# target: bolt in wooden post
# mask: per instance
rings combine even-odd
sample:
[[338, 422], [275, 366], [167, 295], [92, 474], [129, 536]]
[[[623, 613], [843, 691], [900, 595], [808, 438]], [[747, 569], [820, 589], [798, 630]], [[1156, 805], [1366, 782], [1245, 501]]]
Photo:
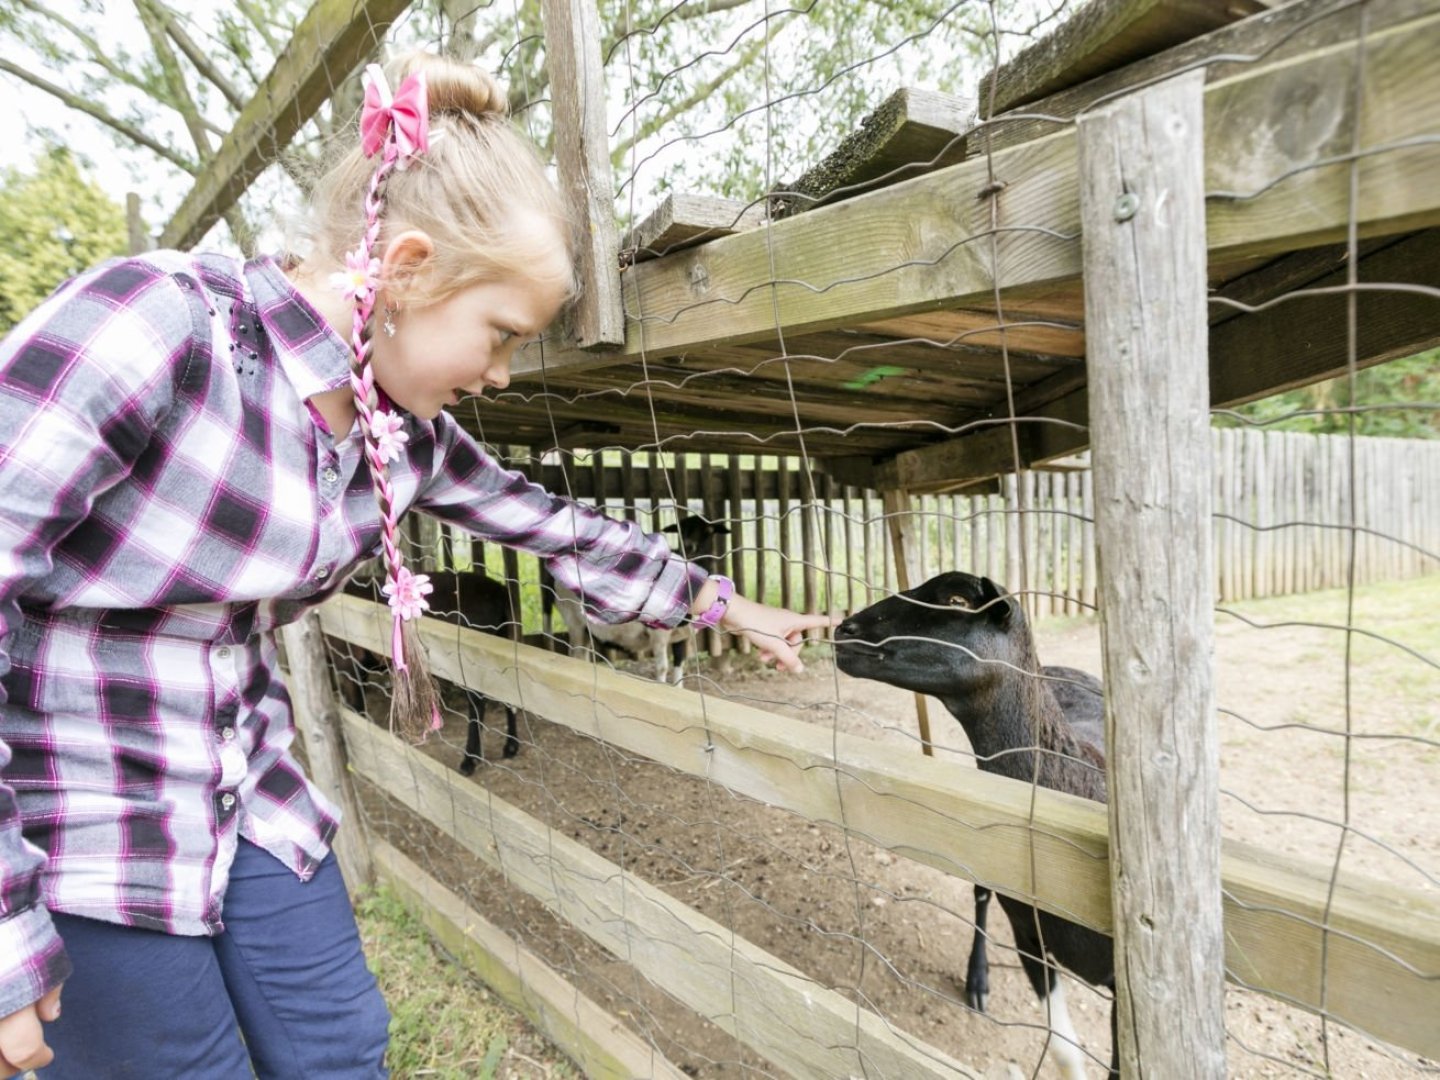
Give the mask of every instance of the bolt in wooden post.
[[1121, 1066], [1125, 1076], [1219, 1078], [1225, 1074], [1217, 732], [1212, 670], [1213, 594], [1202, 98], [1204, 75], [1196, 70], [1101, 107], [1078, 121], [1088, 370], [1106, 698], [1112, 883]]

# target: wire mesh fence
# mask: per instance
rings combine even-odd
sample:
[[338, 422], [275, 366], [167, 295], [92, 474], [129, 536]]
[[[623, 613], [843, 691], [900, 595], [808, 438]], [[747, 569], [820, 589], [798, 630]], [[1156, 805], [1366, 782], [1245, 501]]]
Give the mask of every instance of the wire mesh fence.
[[[431, 536], [417, 553], [507, 585], [499, 611], [478, 591], [435, 606], [426, 642], [447, 687], [444, 729], [412, 748], [384, 730], [386, 678], [373, 657], [337, 642], [380, 647], [374, 614], [358, 596], [325, 607], [363, 831], [382, 869], [455, 953], [510, 993], [591, 1075], [736, 1076], [1101, 1075], [1111, 1058], [1112, 907], [1103, 783], [1104, 718], [1089, 676], [1164, 659], [1105, 656], [1096, 611], [1105, 574], [1166, 574], [1169, 567], [1121, 567], [1096, 550], [1094, 488], [1078, 454], [1102, 422], [1090, 409], [1077, 144], [1084, 121], [1164, 80], [1197, 71], [1205, 82], [1204, 197], [1208, 232], [1209, 458], [1179, 463], [1210, 477], [1217, 740], [1167, 752], [1219, 756], [1226, 909], [1225, 956], [1200, 951], [1193, 964], [1226, 974], [1224, 1057], [1232, 1075], [1431, 1075], [1440, 962], [1440, 661], [1435, 366], [1435, 268], [1433, 3], [1308, 0], [1266, 13], [1244, 4], [1130, 23], [1120, 5], [1044, 5], [719, 2], [602, 6], [603, 113], [622, 274], [624, 345], [587, 354], [555, 331], [518, 363], [510, 390], [454, 410], [464, 428], [548, 486], [655, 529], [689, 513], [729, 527], [712, 550], [750, 596], [849, 615], [955, 570], [988, 578], [1014, 595], [1016, 607], [972, 578], [917, 596], [875, 640], [890, 670], [861, 679], [840, 668], [868, 639], [810, 645], [805, 676], [776, 676], [750, 657], [688, 641], [677, 687], [619, 652], [574, 658], [544, 571], [511, 553]], [[319, 4], [303, 17], [164, 236], [189, 244], [221, 216], [245, 245], [244, 216], [303, 178], [320, 138], [355, 115], [354, 66], [375, 49], [425, 45], [477, 60], [508, 80], [513, 116], [548, 155], [559, 125], [541, 5]], [[1126, 191], [1112, 206], [1116, 224], [1161, 228], [1150, 191]], [[986, 901], [976, 883], [1021, 903], [987, 915], [988, 968], [974, 951]], [[1404, 373], [1377, 404], [1365, 381], [1385, 371]], [[225, 186], [248, 190], [236, 212], [213, 201]], [[998, 644], [987, 654], [967, 635], [982, 622]], [[916, 724], [917, 689], [929, 696], [928, 728]]]

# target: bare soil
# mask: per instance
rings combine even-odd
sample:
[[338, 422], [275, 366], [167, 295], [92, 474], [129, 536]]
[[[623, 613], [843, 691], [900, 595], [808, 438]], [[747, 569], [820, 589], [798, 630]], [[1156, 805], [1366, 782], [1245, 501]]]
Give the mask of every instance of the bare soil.
[[[808, 974], [817, 983], [861, 1000], [897, 1029], [912, 1033], [990, 1077], [1059, 1076], [1046, 1051], [1045, 1017], [1015, 959], [1004, 914], [992, 908], [992, 993], [984, 1015], [963, 1006], [963, 972], [973, 930], [971, 885], [830, 828], [816, 825], [581, 737], [562, 727], [526, 716], [520, 757], [486, 764], [469, 783], [480, 783]], [[1220, 617], [1216, 645], [1222, 750], [1224, 834], [1329, 865], [1344, 834], [1343, 869], [1440, 895], [1439, 679], [1435, 671], [1381, 644], [1372, 662], [1353, 650], [1347, 723], [1352, 734], [1411, 738], [1348, 738], [1318, 728], [1347, 728], [1344, 634], [1302, 625], [1255, 627], [1240, 618]], [[373, 795], [366, 806], [371, 825], [396, 834], [414, 857], [643, 1034], [689, 1074], [705, 1078], [774, 1075], [733, 1038], [671, 1001], [618, 959], [592, 945], [390, 802]], [[1401, 1078], [1435, 1074], [1440, 1068], [1345, 1028], [1232, 985], [1226, 1004], [1230, 1075]], [[840, 675], [821, 645], [802, 676], [776, 675], [738, 658], [686, 679], [690, 689], [758, 704], [817, 725], [918, 749], [913, 694]], [[1099, 632], [1094, 620], [1056, 620], [1036, 627], [1043, 661], [1101, 672]], [[1096, 1078], [1109, 1057], [1109, 995], [1070, 979], [1070, 1009]], [[970, 755], [963, 733], [937, 702], [929, 703], [938, 754]], [[1243, 607], [1244, 619], [1266, 623], [1313, 620], [1313, 614], [1262, 601]], [[426, 752], [457, 763], [465, 731], [458, 711]], [[485, 749], [498, 755], [500, 736], [492, 729]]]

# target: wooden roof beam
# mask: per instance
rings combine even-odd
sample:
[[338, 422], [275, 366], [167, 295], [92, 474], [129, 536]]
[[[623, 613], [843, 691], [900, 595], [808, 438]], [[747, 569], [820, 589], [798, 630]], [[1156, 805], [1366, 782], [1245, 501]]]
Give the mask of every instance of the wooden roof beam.
[[[547, 347], [544, 368], [631, 362], [642, 354], [667, 357], [705, 344], [748, 341], [869, 321], [907, 313], [990, 301], [996, 284], [1013, 297], [1081, 276], [1075, 132], [1065, 131], [785, 220], [632, 267], [623, 276], [627, 322], [626, 345], [604, 356]], [[1361, 187], [1356, 221], [1362, 237], [1403, 232], [1440, 223], [1440, 143], [1434, 142], [1434, 118], [1440, 111], [1440, 68], [1429, 61], [1440, 25], [1440, 0], [1376, 0], [1368, 6], [1364, 49], [1344, 35], [1273, 63], [1274, 54], [1205, 89], [1207, 238], [1212, 265], [1342, 240], [1349, 223], [1350, 162], [1346, 158], [1357, 122], [1351, 103], [1360, 102], [1363, 145], [1395, 148], [1362, 156], [1355, 165]], [[539, 348], [518, 356], [513, 374], [519, 379], [540, 372]], [[1291, 6], [1319, 16], [1346, 0], [1302, 0]], [[1286, 131], [1285, 139], [1255, 140], [1235, 136], [1259, 130]], [[991, 199], [1007, 229], [990, 236]], [[1315, 102], [1299, 116], [1289, 103]]]
[[[1345, 286], [1347, 273], [1343, 267], [1290, 292], [1262, 310], [1227, 319], [1210, 329], [1211, 398], [1213, 408], [1231, 408], [1263, 396], [1344, 374], [1348, 364], [1348, 316], [1345, 296], [1313, 292]], [[1007, 424], [983, 427], [956, 438], [901, 453], [890, 461], [873, 466], [869, 475], [877, 488], [897, 487], [928, 493], [952, 490], [978, 479], [1015, 470], [1017, 460]], [[1366, 367], [1440, 346], [1440, 297], [1422, 292], [1375, 290], [1356, 293], [1357, 365]], [[1018, 422], [1019, 466], [1028, 467], [1088, 448], [1088, 393], [1082, 388], [1040, 408]], [[1393, 243], [1360, 260], [1359, 282], [1440, 289], [1440, 231], [1429, 230]]]
[[276, 160], [303, 126], [350, 73], [371, 54], [393, 21], [409, 6], [410, 0], [316, 0], [270, 71], [233, 124], [230, 133], [196, 179], [195, 184], [163, 231], [160, 246], [184, 249], [194, 246], [239, 198], [263, 169]]

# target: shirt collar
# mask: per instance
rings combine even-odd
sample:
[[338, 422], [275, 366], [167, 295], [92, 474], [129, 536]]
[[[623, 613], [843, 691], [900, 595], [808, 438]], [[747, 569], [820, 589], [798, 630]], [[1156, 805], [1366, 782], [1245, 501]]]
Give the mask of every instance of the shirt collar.
[[283, 370], [302, 400], [346, 384], [349, 379], [351, 348], [292, 284], [272, 258], [260, 257], [245, 264], [244, 272], [259, 313]]

